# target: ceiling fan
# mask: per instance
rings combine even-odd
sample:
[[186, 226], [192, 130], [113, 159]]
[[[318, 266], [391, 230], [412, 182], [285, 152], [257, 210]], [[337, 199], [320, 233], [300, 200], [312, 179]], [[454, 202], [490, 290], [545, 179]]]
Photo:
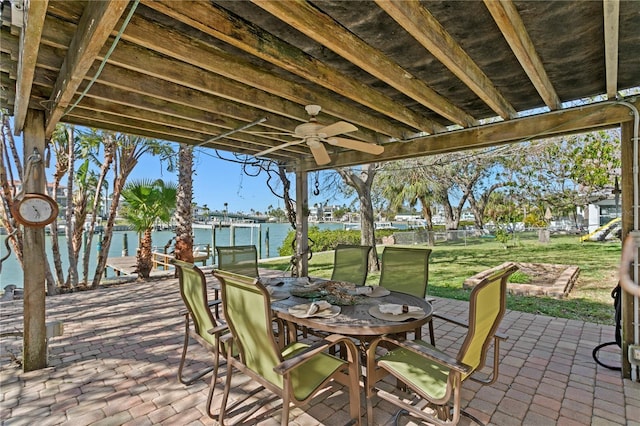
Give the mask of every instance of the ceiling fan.
[[309, 121], [299, 125], [288, 135], [299, 139], [297, 139], [259, 152], [254, 156], [258, 157], [292, 145], [304, 143], [308, 145], [315, 160], [318, 165], [324, 165], [330, 163], [331, 159], [323, 143], [335, 146], [351, 149], [376, 155], [380, 154], [385, 150], [382, 146], [350, 139], [339, 137], [336, 135], [352, 132], [358, 130], [356, 126], [344, 121], [340, 121], [326, 126], [317, 122], [316, 116], [320, 113], [321, 107], [317, 105], [308, 105], [304, 108], [310, 116]]

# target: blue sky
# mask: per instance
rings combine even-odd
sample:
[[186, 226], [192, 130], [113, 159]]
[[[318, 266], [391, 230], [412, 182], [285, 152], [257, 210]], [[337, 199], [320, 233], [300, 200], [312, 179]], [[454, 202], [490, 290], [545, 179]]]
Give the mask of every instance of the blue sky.
[[[225, 201], [230, 212], [249, 212], [253, 209], [258, 212], [265, 212], [269, 206], [284, 208], [282, 200], [273, 195], [266, 185], [267, 177], [264, 171], [255, 177], [244, 174], [240, 164], [219, 159], [212, 156], [213, 152], [205, 148], [197, 148], [194, 152], [194, 171], [193, 182], [194, 202], [201, 206], [206, 204], [210, 210], [223, 210]], [[178, 182], [177, 173], [169, 173], [157, 157], [145, 154], [130, 176], [128, 180], [147, 178], [152, 179], [161, 178], [167, 181]], [[312, 205], [317, 202], [325, 202], [330, 197], [326, 194], [322, 194], [318, 197], [314, 197], [310, 186], [309, 191], [309, 204]], [[14, 136], [20, 154], [22, 154], [22, 136]], [[51, 164], [47, 171], [47, 179], [50, 183], [54, 165], [53, 158]], [[291, 196], [295, 198], [294, 175], [289, 175], [292, 181]], [[277, 178], [271, 182], [278, 182], [275, 186], [276, 190], [281, 194], [282, 186]], [[233, 154], [220, 150], [221, 155], [226, 158], [233, 158]], [[339, 202], [331, 201], [330, 204], [343, 204], [344, 200]], [[310, 175], [310, 185], [312, 185], [312, 180]], [[175, 147], [177, 153], [177, 143]]]
[[[284, 207], [282, 201], [273, 195], [268, 188], [266, 183], [267, 175], [263, 172], [255, 177], [245, 175], [240, 164], [222, 160], [206, 154], [208, 150], [204, 148], [197, 148], [194, 152], [194, 170], [193, 183], [194, 201], [201, 206], [205, 204], [212, 210], [224, 210], [224, 202], [228, 203], [228, 209], [232, 212], [242, 211], [247, 213], [252, 209], [262, 212], [266, 211], [268, 206], [279, 207]], [[156, 178], [161, 177], [165, 180], [171, 180], [177, 183], [177, 173], [172, 174], [165, 171], [158, 158], [145, 156], [131, 175], [132, 179], [143, 178]], [[232, 153], [221, 152], [222, 156], [232, 158]], [[282, 186], [278, 185], [277, 190], [282, 191]]]

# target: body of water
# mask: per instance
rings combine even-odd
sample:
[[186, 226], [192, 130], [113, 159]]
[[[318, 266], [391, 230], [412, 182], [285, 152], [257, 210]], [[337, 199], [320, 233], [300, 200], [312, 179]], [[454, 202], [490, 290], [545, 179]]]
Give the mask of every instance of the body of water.
[[[215, 244], [219, 246], [236, 245], [256, 245], [260, 258], [278, 257], [280, 248], [288, 232], [292, 230], [291, 226], [287, 223], [273, 224], [264, 223], [247, 226], [238, 225], [233, 227], [215, 228], [194, 228], [194, 245], [209, 244], [212, 248]], [[22, 288], [23, 280], [23, 271], [13, 253], [2, 264], [2, 269], [0, 273], [0, 290], [12, 283]], [[131, 231], [113, 232], [113, 237], [109, 252], [109, 257], [123, 256], [123, 241], [127, 240], [128, 256], [135, 256], [138, 243], [137, 234]], [[152, 240], [155, 250], [162, 252], [165, 246], [176, 234], [172, 231], [153, 231]], [[94, 234], [90, 249], [91, 253], [90, 259], [89, 276], [91, 280], [95, 270], [99, 239], [99, 234]], [[58, 236], [65, 275], [67, 274], [68, 262], [66, 239], [64, 236]], [[317, 225], [321, 229], [343, 229], [345, 225], [337, 223], [323, 223]], [[47, 235], [46, 239], [47, 255], [53, 271], [51, 244], [51, 236]], [[6, 248], [4, 244], [5, 235], [0, 235], [0, 259], [6, 255]], [[113, 276], [113, 271], [108, 268], [108, 276]], [[206, 263], [211, 266], [213, 258]], [[77, 271], [82, 274], [81, 265]], [[81, 251], [79, 265], [83, 255]]]

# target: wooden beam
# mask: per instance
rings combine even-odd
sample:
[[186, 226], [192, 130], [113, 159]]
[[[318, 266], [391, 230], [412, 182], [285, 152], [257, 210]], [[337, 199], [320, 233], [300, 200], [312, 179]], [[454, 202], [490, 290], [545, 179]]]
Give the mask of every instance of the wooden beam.
[[476, 120], [471, 116], [439, 94], [388, 57], [378, 50], [369, 45], [309, 3], [302, 0], [293, 0], [285, 2], [278, 0], [269, 1], [265, 0], [251, 0], [255, 4], [336, 53], [407, 96], [455, 123], [465, 127], [476, 125]]
[[72, 40], [61, 68], [50, 99], [51, 103], [50, 109], [47, 115], [45, 132], [47, 136], [51, 135], [57, 123], [63, 115], [76, 91], [96, 57], [107, 40], [128, 4], [128, 0], [113, 0], [108, 2], [102, 1], [88, 2], [78, 25], [77, 30]]
[[[585, 132], [601, 128], [614, 126], [633, 119], [627, 107], [610, 102], [605, 102], [531, 116], [438, 135], [432, 135], [410, 141], [389, 143], [384, 145], [385, 149], [384, 153], [378, 156], [352, 152], [344, 152], [334, 158], [331, 164], [320, 168], [312, 161], [302, 162], [298, 167], [302, 170], [310, 171], [350, 166], [373, 162], [390, 161], [430, 155], [532, 140], [565, 134]], [[635, 105], [640, 109], [640, 101], [636, 101]]]
[[[201, 142], [241, 126], [245, 123], [238, 123], [232, 127], [226, 126], [222, 128], [209, 123], [205, 124], [181, 117], [177, 114], [163, 113], [117, 103], [113, 103], [110, 99], [101, 99], [88, 96], [76, 108], [82, 108], [86, 117], [92, 116], [92, 112], [99, 114], [107, 114], [129, 120], [134, 120], [149, 129], [156, 125], [160, 128], [168, 125], [168, 129], [183, 131], [189, 133], [205, 135]], [[266, 138], [241, 132], [237, 132], [221, 140], [221, 144], [226, 140], [233, 143], [242, 144], [246, 149], [262, 150], [271, 147], [275, 141]], [[304, 154], [308, 151], [301, 147], [291, 146], [284, 150], [283, 154], [290, 153]], [[285, 143], [285, 139], [274, 143]], [[165, 139], [171, 139], [168, 132]]]
[[[169, 102], [196, 108], [246, 122], [252, 122], [258, 117], [267, 118], [266, 126], [277, 131], [289, 131], [303, 121], [300, 106], [263, 92], [257, 91], [251, 87], [213, 74], [208, 78], [202, 78], [202, 69], [180, 62], [172, 62], [169, 58], [155, 54], [125, 41], [121, 41], [95, 82], [150, 96]], [[276, 108], [282, 107], [301, 115], [300, 120], [292, 120], [281, 115], [240, 104], [232, 99], [238, 98], [266, 104]], [[42, 67], [54, 69], [58, 51], [52, 47], [43, 45], [39, 61]], [[372, 142], [376, 141], [376, 133], [361, 128], [357, 135], [360, 139]], [[51, 38], [45, 40], [57, 43], [60, 37], [60, 31], [51, 31]], [[96, 62], [89, 70], [86, 82], [97, 72], [99, 64]], [[215, 102], [212, 102], [212, 96], [216, 96]], [[50, 33], [45, 30], [45, 38]], [[55, 79], [55, 74], [48, 77]]]
[[529, 78], [545, 103], [552, 110], [556, 110], [561, 108], [561, 102], [548, 76], [531, 40], [519, 14], [512, 0], [483, 0], [486, 6]]
[[426, 8], [417, 0], [404, 0], [398, 1], [376, 0], [377, 4], [442, 63], [500, 116], [505, 119], [515, 118], [518, 114], [513, 107], [504, 97], [480, 68]]
[[296, 231], [295, 236], [296, 242], [297, 272], [299, 277], [304, 277], [308, 276], [308, 252], [309, 248], [308, 231], [308, 217], [309, 213], [308, 202], [308, 174], [303, 171], [295, 171], [296, 211]]
[[[389, 121], [379, 116], [375, 116], [342, 101], [332, 92], [319, 87], [313, 88], [299, 84], [270, 72], [261, 67], [239, 60], [236, 56], [209, 45], [200, 40], [190, 38], [184, 34], [134, 16], [127, 30], [123, 35], [123, 39], [172, 58], [172, 62], [181, 61], [246, 85], [299, 104], [294, 115], [289, 116], [305, 122], [308, 118], [302, 106], [310, 104], [320, 104], [325, 112], [336, 117], [341, 117], [357, 125], [382, 132], [382, 126], [389, 125]], [[275, 113], [283, 113], [278, 108], [253, 102], [253, 97], [244, 99], [233, 99]], [[407, 128], [395, 128], [401, 131], [388, 136], [399, 137], [407, 134]], [[137, 65], [143, 67], [147, 63]], [[172, 43], [166, 43], [169, 38]]]
[[14, 114], [14, 133], [19, 136], [23, 129], [30, 98], [32, 84], [35, 71], [39, 48], [48, 2], [48, 0], [43, 0], [39, 1], [31, 1], [23, 3], [27, 6], [25, 21], [21, 33], [20, 38], [19, 61], [18, 66], [18, 76], [16, 86], [16, 96]]
[[[24, 303], [23, 368], [25, 372], [41, 369], [47, 367], [46, 333], [45, 314], [46, 310], [45, 303], [46, 274], [45, 269], [45, 233], [44, 228], [39, 228], [24, 226], [23, 264], [29, 266], [29, 272], [23, 275]], [[28, 174], [23, 177], [24, 183], [23, 189], [25, 193], [34, 193], [45, 194], [44, 151], [45, 147], [44, 120], [44, 111], [36, 111], [28, 109], [26, 114], [23, 139], [23, 162], [26, 170], [30, 170]], [[29, 163], [33, 159], [32, 154], [36, 151], [41, 156], [41, 160]], [[25, 166], [30, 163], [30, 168]]]
[[[192, 76], [203, 84], [207, 84], [210, 80], [214, 80], [221, 91], [219, 96], [303, 122], [309, 119], [301, 105], [312, 103], [321, 103], [324, 112], [349, 121], [359, 126], [362, 132], [372, 134], [378, 132], [375, 142], [385, 140], [384, 135], [399, 139], [414, 134], [413, 128], [400, 125], [379, 115], [374, 115], [337, 101], [335, 94], [327, 90], [316, 90], [303, 87], [281, 77], [265, 82], [260, 77], [249, 79], [247, 84], [243, 84], [231, 78], [216, 78], [216, 74], [221, 77], [221, 73], [208, 74], [204, 80], [202, 67], [192, 66], [193, 61], [174, 60], [172, 53], [159, 55], [154, 53], [153, 45], [164, 44], [166, 50], [167, 38], [178, 43], [195, 58], [208, 58], [210, 66], [226, 74], [234, 70], [243, 78], [253, 77], [267, 71], [226, 54], [219, 49], [206, 44], [201, 40], [195, 40], [175, 31], [159, 26], [149, 23], [145, 25], [143, 17], [134, 16], [128, 26], [125, 36], [134, 32], [137, 26], [142, 25], [142, 31], [136, 31], [136, 37], [144, 38], [145, 31], [150, 31], [148, 36], [156, 39], [150, 47], [145, 45], [146, 49], [121, 41], [110, 57], [111, 62], [127, 68], [185, 85], [191, 83]], [[71, 9], [77, 4], [73, 3], [61, 8], [58, 3], [53, 3], [50, 7], [60, 19], [46, 24], [43, 36], [45, 42], [56, 47], [65, 46], [66, 33], [74, 31], [75, 26], [70, 23], [78, 19], [79, 13]], [[269, 82], [273, 83], [272, 88], [276, 93], [256, 90]], [[186, 70], [188, 77], [184, 83], [181, 76]], [[285, 99], [276, 90], [284, 90], [286, 94]], [[229, 83], [219, 86], [222, 79]], [[217, 62], [221, 62], [224, 66], [217, 67]], [[297, 100], [290, 101], [291, 96]]]
[[194, 1], [159, 1], [143, 0], [144, 4], [158, 11], [260, 58], [288, 71], [395, 119], [421, 132], [433, 133], [444, 130], [444, 127], [428, 118], [413, 111], [367, 85], [342, 73], [309, 55], [300, 49], [278, 38], [259, 27], [213, 4]]
[[606, 83], [607, 97], [610, 99], [615, 99], [617, 95], [618, 61], [619, 16], [619, 0], [603, 0], [604, 28], [605, 61], [606, 75]]
[[[192, 145], [200, 145], [203, 140], [205, 135], [200, 133], [188, 132], [173, 129], [169, 129], [169, 126], [147, 125], [137, 121], [108, 114], [89, 114], [79, 106], [64, 116], [64, 122], [89, 127], [98, 127], [102, 129], [123, 133], [187, 144]], [[217, 145], [213, 146], [206, 144], [201, 146], [204, 148], [212, 148], [234, 153], [250, 155], [255, 152], [255, 149], [251, 150], [247, 149], [244, 145], [237, 143], [216, 141]], [[298, 158], [283, 151], [273, 156], [274, 160], [293, 161], [292, 158]]]
[[[634, 158], [634, 155], [640, 155], [638, 152], [634, 152], [633, 131], [633, 122], [622, 123], [621, 130], [621, 200], [622, 228], [621, 240], [624, 241], [628, 234], [634, 230], [634, 217], [638, 213], [634, 207], [634, 191], [637, 190], [634, 173], [637, 172], [634, 164], [640, 161], [640, 158]], [[633, 343], [633, 330], [634, 320], [633, 297], [627, 292], [622, 290], [621, 334], [622, 342], [621, 371], [623, 378], [631, 378], [632, 365], [629, 363], [628, 350], [628, 345]], [[634, 264], [634, 268], [640, 267]]]

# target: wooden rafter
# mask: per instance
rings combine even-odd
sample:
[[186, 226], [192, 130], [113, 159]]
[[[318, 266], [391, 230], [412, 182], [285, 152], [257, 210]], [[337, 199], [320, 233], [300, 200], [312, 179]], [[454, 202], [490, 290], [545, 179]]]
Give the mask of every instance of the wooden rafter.
[[[614, 126], [633, 120], [626, 106], [612, 104], [591, 104], [573, 108], [550, 112], [544, 115], [536, 115], [437, 135], [431, 135], [411, 141], [390, 143], [385, 145], [384, 161], [390, 161], [442, 153], [479, 148], [580, 132]], [[311, 160], [306, 160], [299, 166], [305, 170], [310, 171], [328, 168], [346, 167], [376, 161], [376, 157], [362, 153], [343, 152], [327, 167], [319, 167]], [[640, 108], [640, 101], [635, 101], [636, 108]]]
[[603, 0], [604, 24], [604, 33], [606, 80], [606, 85], [607, 97], [610, 99], [615, 99], [617, 94], [618, 62], [618, 45], [619, 23], [619, 0]]
[[444, 130], [443, 126], [405, 107], [399, 103], [353, 78], [341, 73], [309, 55], [300, 49], [281, 40], [257, 26], [215, 5], [191, 1], [159, 1], [143, 0], [144, 4], [245, 51], [295, 74], [375, 110], [389, 115], [396, 120], [414, 128], [415, 131], [433, 133]]
[[378, 5], [450, 70], [499, 115], [505, 119], [515, 118], [517, 114], [514, 108], [503, 96], [479, 67], [433, 16], [428, 10], [424, 8], [418, 0], [403, 0], [399, 1], [375, 0]]
[[75, 34], [71, 42], [57, 79], [51, 96], [46, 119], [46, 127], [45, 134], [49, 136], [64, 113], [74, 95], [77, 88], [80, 84], [91, 66], [96, 56], [102, 48], [129, 3], [128, 0], [113, 0], [108, 2], [104, 1], [89, 2], [80, 20]]
[[[160, 115], [149, 113], [143, 113], [141, 117], [135, 120], [122, 113], [126, 108], [119, 109], [115, 112], [107, 112], [96, 108], [88, 109], [79, 105], [65, 116], [65, 120], [72, 122], [77, 120], [94, 119], [100, 122], [102, 126], [107, 126], [117, 129], [119, 125], [129, 133], [141, 135], [148, 135], [152, 133], [166, 135], [162, 138], [168, 138], [193, 145], [200, 145], [204, 141], [209, 139], [215, 134], [199, 131], [194, 128], [186, 129], [172, 125], [176, 122], [185, 122], [183, 121], [169, 118], [163, 122], [159, 121]], [[256, 147], [261, 145], [245, 141], [234, 134], [217, 142], [218, 147], [233, 152], [255, 152]], [[281, 158], [290, 160], [300, 155], [287, 151], [278, 153]], [[96, 103], [92, 101], [91, 105], [95, 107]]]
[[[243, 122], [219, 115], [213, 111], [209, 111], [171, 101], [172, 94], [168, 93], [162, 97], [153, 97], [143, 91], [144, 87], [132, 90], [125, 82], [137, 81], [134, 73], [124, 70], [114, 73], [115, 67], [105, 67], [100, 77], [83, 100], [76, 108], [81, 108], [85, 110], [84, 116], [89, 116], [88, 111], [92, 111], [124, 117], [136, 117], [143, 122], [161, 125], [167, 124], [177, 129], [191, 130], [205, 134], [209, 138], [243, 125]], [[285, 142], [282, 138], [268, 135], [255, 135], [247, 133], [236, 133], [228, 138], [244, 143], [248, 147], [252, 145], [256, 149], [269, 148], [272, 144]], [[36, 76], [35, 83], [41, 87], [47, 86], [47, 82], [51, 81], [51, 72], [45, 72], [41, 70]], [[307, 153], [303, 148], [291, 147], [285, 150], [295, 154]], [[104, 84], [104, 78], [111, 83]]]
[[524, 70], [547, 106], [552, 110], [561, 109], [561, 102], [550, 80], [531, 40], [519, 14], [512, 0], [483, 0], [486, 6]]
[[388, 57], [378, 50], [372, 47], [337, 23], [330, 17], [317, 10], [311, 4], [299, 0], [283, 1], [252, 0], [255, 4], [308, 36], [402, 93], [453, 122], [464, 127], [476, 125], [476, 120], [471, 116], [447, 100]]
[[[322, 106], [324, 111], [337, 117], [341, 117], [359, 126], [382, 132], [382, 128], [389, 123], [362, 110], [356, 109], [336, 99], [335, 94], [325, 89], [303, 86], [267, 71], [263, 68], [242, 61], [230, 54], [208, 45], [201, 41], [192, 39], [182, 34], [134, 16], [128, 29], [123, 38], [130, 42], [171, 57], [174, 61], [181, 61], [236, 81], [256, 89], [281, 97], [280, 104], [285, 100], [299, 104], [289, 117], [305, 122], [308, 118], [302, 106], [312, 103], [317, 103]], [[271, 104], [259, 104], [253, 101], [253, 97], [246, 99], [234, 99], [245, 104], [276, 113], [284, 112]], [[399, 137], [404, 134], [403, 129], [396, 126], [399, 132], [390, 136]], [[167, 37], [171, 37], [171, 43], [166, 42]], [[143, 67], [147, 64], [138, 64]]]
[[21, 133], [24, 126], [31, 93], [31, 88], [36, 67], [36, 63], [48, 4], [48, 0], [41, 1], [32, 1], [25, 3], [27, 6], [26, 14], [21, 33], [20, 40], [18, 71], [18, 77], [16, 83], [16, 94], [14, 114], [14, 130], [17, 135]]

